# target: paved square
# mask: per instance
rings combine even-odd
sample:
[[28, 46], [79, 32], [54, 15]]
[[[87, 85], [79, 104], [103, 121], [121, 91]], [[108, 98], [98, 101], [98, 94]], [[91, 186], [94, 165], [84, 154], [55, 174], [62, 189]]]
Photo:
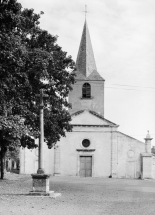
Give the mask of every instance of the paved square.
[[132, 180], [120, 179], [98, 178], [89, 178], [67, 177], [51, 177], [50, 184], [50, 189], [63, 195], [55, 199], [49, 198], [40, 197], [36, 198], [25, 195], [32, 189], [32, 180], [31, 176], [25, 175], [20, 175], [10, 174], [9, 179], [0, 182], [0, 214], [11, 215], [35, 215], [35, 214], [39, 215], [43, 214], [44, 215], [65, 215], [63, 214], [71, 215], [69, 214], [78, 215], [114, 215], [127, 215], [133, 214], [138, 215], [150, 215], [154, 214], [155, 210], [155, 181], [151, 180]]

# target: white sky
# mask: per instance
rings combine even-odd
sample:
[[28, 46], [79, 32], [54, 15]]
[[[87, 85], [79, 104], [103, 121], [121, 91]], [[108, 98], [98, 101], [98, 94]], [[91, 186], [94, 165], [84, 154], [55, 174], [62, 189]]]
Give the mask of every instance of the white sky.
[[[119, 125], [119, 131], [143, 141], [148, 129], [153, 139], [152, 144], [155, 145], [155, 0], [17, 0], [22, 4], [23, 8], [34, 8], [36, 13], [43, 11], [44, 14], [40, 20], [40, 26], [49, 32], [53, 35], [59, 35], [58, 44], [73, 57], [73, 60], [76, 60], [84, 23], [84, 17], [85, 3], [89, 12], [87, 15], [87, 21], [92, 43], [98, 71], [105, 80], [105, 118]], [[124, 85], [129, 85], [130, 87], [126, 86], [118, 86], [113, 84]], [[137, 87], [131, 87], [132, 86], [139, 86]]]

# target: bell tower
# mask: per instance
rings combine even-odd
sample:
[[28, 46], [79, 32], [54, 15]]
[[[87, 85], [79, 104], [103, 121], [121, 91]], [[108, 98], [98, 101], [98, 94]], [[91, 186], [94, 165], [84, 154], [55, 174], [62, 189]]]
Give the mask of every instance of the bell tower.
[[69, 110], [71, 114], [81, 110], [88, 109], [96, 112], [104, 116], [104, 80], [97, 71], [96, 63], [95, 60], [92, 46], [89, 32], [88, 27], [86, 20], [85, 21], [80, 44], [76, 62], [76, 70], [75, 72], [76, 76], [75, 78], [76, 82], [73, 86], [73, 90], [69, 92], [69, 101], [72, 105], [72, 109]]

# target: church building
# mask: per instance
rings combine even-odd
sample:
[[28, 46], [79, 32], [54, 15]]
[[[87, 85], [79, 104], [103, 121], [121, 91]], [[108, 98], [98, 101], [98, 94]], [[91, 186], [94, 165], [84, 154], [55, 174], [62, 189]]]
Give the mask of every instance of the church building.
[[[149, 133], [145, 139], [145, 143], [135, 139], [119, 131], [118, 130], [118, 125], [110, 121], [104, 117], [104, 84], [105, 80], [101, 76], [97, 70], [87, 22], [85, 21], [76, 63], [76, 82], [73, 86], [73, 90], [69, 94], [69, 101], [72, 105], [72, 109], [69, 110], [72, 117], [71, 123], [73, 126], [73, 132], [66, 132], [66, 137], [62, 137], [60, 141], [55, 146], [53, 149], [48, 149], [45, 143], [44, 148], [44, 164], [45, 172], [55, 176], [69, 176], [92, 177], [137, 178], [144, 178], [144, 170], [146, 173], [145, 178], [150, 178], [154, 177], [152, 173], [152, 166], [153, 158], [151, 152], [151, 139]], [[29, 174], [37, 172], [38, 158], [38, 149], [33, 150], [21, 149], [20, 168], [20, 173], [27, 173]]]

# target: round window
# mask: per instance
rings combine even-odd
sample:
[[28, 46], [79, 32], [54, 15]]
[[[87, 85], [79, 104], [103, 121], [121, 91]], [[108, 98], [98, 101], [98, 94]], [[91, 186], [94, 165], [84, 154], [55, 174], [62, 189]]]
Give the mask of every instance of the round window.
[[88, 147], [90, 146], [90, 141], [88, 139], [84, 139], [82, 142], [83, 147], [87, 148]]

